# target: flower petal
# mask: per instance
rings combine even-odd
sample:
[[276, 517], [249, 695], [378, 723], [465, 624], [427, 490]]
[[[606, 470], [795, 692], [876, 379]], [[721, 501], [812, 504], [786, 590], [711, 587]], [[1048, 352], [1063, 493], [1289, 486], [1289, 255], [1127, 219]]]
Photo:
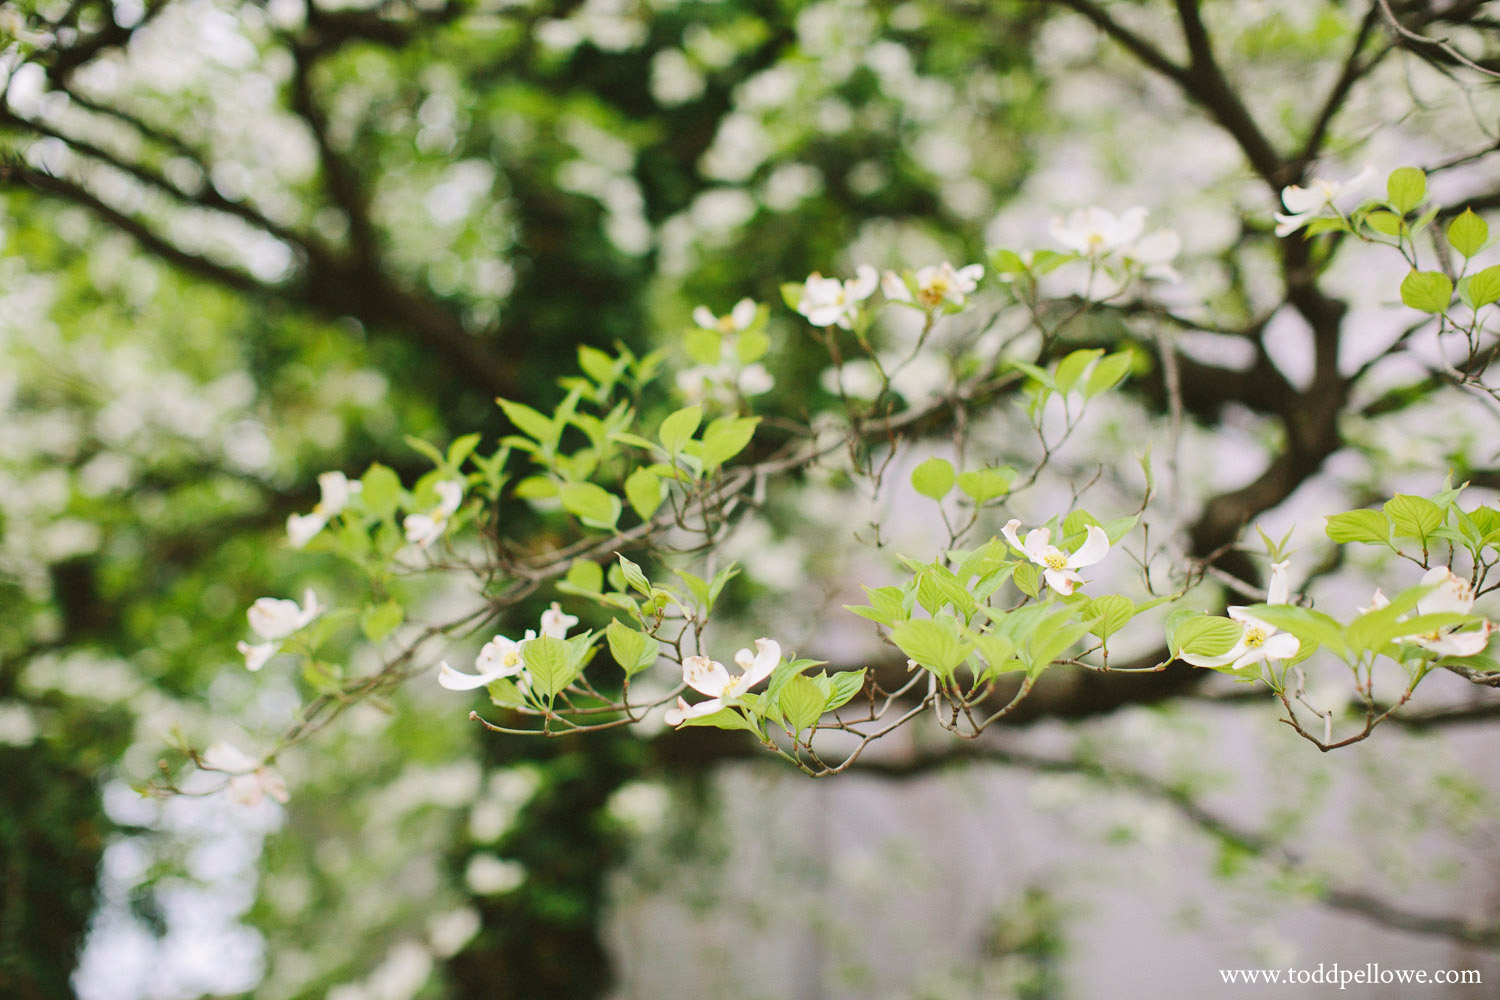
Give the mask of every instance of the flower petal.
[[711, 330], [717, 330], [718, 326], [717, 318], [705, 305], [699, 305], [693, 311], [691, 315], [694, 322], [700, 327]]
[[759, 308], [753, 299], [747, 297], [741, 299], [733, 308], [730, 315], [734, 329], [740, 331], [747, 329], [755, 319]]
[[1088, 566], [1095, 564], [1102, 560], [1108, 552], [1110, 545], [1107, 535], [1102, 528], [1096, 525], [1089, 525], [1087, 529], [1087, 537], [1085, 542], [1067, 561], [1067, 567], [1076, 568]]
[[1071, 595], [1076, 587], [1084, 582], [1083, 578], [1078, 574], [1070, 569], [1056, 570], [1049, 568], [1042, 572], [1047, 585], [1063, 596]]
[[1023, 554], [1027, 554], [1024, 546], [1018, 536], [1017, 530], [1020, 526], [1022, 522], [1018, 519], [1010, 519], [1002, 530], [1002, 534], [1016, 551]]
[[1050, 529], [1044, 528], [1036, 528], [1027, 533], [1024, 544], [1023, 550], [1032, 561], [1040, 565], [1046, 565], [1044, 557], [1050, 541]]
[[723, 702], [716, 697], [694, 705], [689, 705], [683, 698], [679, 697], [677, 708], [669, 709], [665, 714], [665, 721], [667, 725], [677, 727], [689, 719], [709, 715], [723, 708]]
[[872, 295], [880, 283], [879, 272], [872, 266], [865, 263], [856, 267], [856, 277], [850, 281], [845, 283], [844, 290], [850, 302], [858, 302]]
[[768, 677], [781, 661], [782, 653], [779, 643], [770, 638], [760, 638], [755, 641], [756, 651], [752, 664], [745, 674], [739, 686], [740, 691], [746, 690]]
[[705, 656], [698, 655], [685, 657], [682, 664], [684, 682], [696, 690], [711, 697], [718, 697], [731, 682], [731, 678], [723, 665]]
[[316, 512], [308, 514], [292, 514], [288, 516], [286, 527], [289, 542], [295, 548], [302, 548], [326, 526], [327, 518], [320, 513]]
[[1300, 650], [1300, 641], [1296, 637], [1286, 633], [1277, 633], [1266, 638], [1260, 649], [1263, 659], [1283, 660], [1293, 658]]
[[244, 656], [246, 668], [253, 672], [260, 670], [279, 650], [279, 642], [273, 641], [253, 645], [240, 640], [237, 644], [237, 650]]
[[245, 753], [232, 744], [220, 741], [211, 744], [199, 758], [203, 768], [233, 774], [246, 774], [261, 766], [261, 761]]
[[1290, 592], [1289, 583], [1287, 577], [1288, 561], [1273, 562], [1271, 576], [1268, 586], [1267, 604], [1289, 604]]
[[1419, 584], [1435, 588], [1418, 600], [1416, 610], [1419, 615], [1454, 612], [1467, 615], [1472, 608], [1475, 600], [1472, 586], [1445, 566], [1431, 568], [1421, 579]]

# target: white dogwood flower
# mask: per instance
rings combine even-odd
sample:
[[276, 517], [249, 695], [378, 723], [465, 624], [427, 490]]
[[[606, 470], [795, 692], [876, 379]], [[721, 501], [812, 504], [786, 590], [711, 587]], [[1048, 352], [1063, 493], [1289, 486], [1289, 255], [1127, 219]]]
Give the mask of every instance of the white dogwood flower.
[[496, 680], [520, 674], [524, 670], [523, 650], [526, 643], [536, 638], [536, 631], [528, 630], [519, 642], [497, 634], [482, 647], [475, 661], [476, 674], [469, 674], [454, 669], [445, 661], [440, 663], [438, 679], [441, 686], [451, 690], [471, 690], [486, 686]]
[[357, 481], [350, 481], [341, 471], [324, 472], [318, 477], [320, 500], [309, 514], [290, 514], [287, 521], [287, 534], [293, 547], [302, 548], [326, 526], [331, 519], [343, 511], [352, 495], [360, 491], [362, 484]]
[[445, 480], [437, 483], [434, 488], [439, 497], [439, 504], [429, 512], [408, 515], [403, 522], [406, 540], [420, 548], [425, 548], [443, 534], [452, 515], [457, 511], [463, 500], [463, 484], [455, 480]]
[[[1232, 648], [1218, 656], [1182, 654], [1180, 658], [1194, 666], [1211, 668], [1228, 666], [1234, 670], [1268, 660], [1284, 660], [1295, 656], [1300, 651], [1300, 641], [1294, 636], [1281, 632], [1274, 626], [1250, 614], [1241, 605], [1228, 608], [1228, 617], [1242, 625], [1241, 635]], [[1286, 574], [1288, 562], [1273, 563], [1271, 579], [1268, 588], [1267, 604], [1287, 604], [1290, 599], [1290, 589]]]
[[[1418, 585], [1433, 587], [1417, 601], [1415, 612], [1418, 616], [1444, 613], [1469, 614], [1475, 602], [1473, 586], [1444, 565], [1427, 570]], [[1413, 642], [1442, 656], [1465, 657], [1477, 655], [1485, 650], [1496, 625], [1484, 619], [1478, 631], [1459, 632], [1456, 626], [1399, 636], [1394, 640]], [[1368, 608], [1360, 609], [1361, 614], [1388, 606], [1390, 601], [1377, 588]]]
[[912, 278], [916, 288], [915, 300], [904, 279], [893, 271], [887, 271], [882, 278], [882, 290], [887, 299], [918, 305], [927, 310], [934, 309], [946, 302], [959, 306], [964, 304], [966, 295], [974, 293], [983, 274], [983, 266], [975, 263], [956, 270], [948, 261], [926, 266], [918, 270]]
[[229, 798], [237, 804], [255, 806], [268, 796], [282, 803], [288, 802], [289, 795], [285, 781], [278, 772], [229, 743], [215, 742], [200, 757], [202, 768], [232, 775], [226, 787]]
[[567, 630], [577, 624], [579, 620], [577, 616], [567, 615], [562, 611], [558, 602], [552, 602], [550, 608], [542, 613], [540, 627], [542, 635], [560, 639], [566, 638]]
[[1274, 213], [1277, 224], [1275, 231], [1277, 237], [1288, 236], [1321, 215], [1326, 208], [1331, 207], [1340, 196], [1355, 189], [1367, 179], [1374, 170], [1367, 165], [1360, 173], [1343, 182], [1335, 182], [1321, 178], [1313, 178], [1306, 187], [1291, 185], [1282, 189], [1282, 202], [1289, 214]]
[[1181, 252], [1181, 238], [1174, 230], [1165, 228], [1146, 235], [1121, 249], [1121, 256], [1129, 262], [1140, 267], [1145, 277], [1175, 282], [1180, 281], [1180, 276], [1171, 263]]
[[694, 309], [692, 316], [695, 323], [700, 327], [728, 335], [740, 332], [748, 328], [755, 320], [758, 310], [757, 302], [749, 298], [742, 298], [725, 316], [716, 316], [705, 306], [701, 305]]
[[1013, 548], [1027, 557], [1031, 562], [1043, 567], [1043, 576], [1048, 586], [1064, 596], [1070, 595], [1076, 587], [1084, 582], [1077, 569], [1095, 564], [1104, 558], [1111, 546], [1106, 533], [1096, 525], [1088, 525], [1085, 543], [1072, 555], [1050, 544], [1050, 529], [1038, 528], [1027, 533], [1024, 542], [1018, 537], [1019, 519], [1011, 519], [1001, 531]]
[[878, 271], [869, 265], [860, 265], [856, 270], [856, 278], [844, 281], [834, 278], [825, 278], [815, 271], [806, 279], [797, 309], [812, 325], [824, 327], [837, 325], [845, 329], [852, 329], [852, 319], [857, 314], [860, 303], [874, 292], [880, 281]]
[[1054, 218], [1051, 225], [1051, 234], [1060, 245], [1078, 254], [1096, 260], [1132, 244], [1142, 235], [1147, 211], [1144, 207], [1132, 207], [1118, 216], [1103, 207], [1093, 206], [1072, 211], [1066, 219]]
[[292, 600], [267, 597], [257, 599], [247, 611], [247, 620], [252, 629], [265, 640], [281, 640], [300, 630], [321, 614], [322, 610], [312, 589], [307, 588], [302, 606]]
[[710, 698], [692, 706], [679, 696], [677, 707], [667, 711], [665, 718], [667, 725], [679, 726], [689, 719], [709, 715], [719, 710], [769, 676], [781, 660], [781, 649], [778, 642], [768, 638], [756, 639], [756, 652], [741, 648], [735, 656], [735, 663], [743, 672], [737, 676], [730, 675], [723, 664], [701, 655], [687, 657], [682, 661], [684, 683]]

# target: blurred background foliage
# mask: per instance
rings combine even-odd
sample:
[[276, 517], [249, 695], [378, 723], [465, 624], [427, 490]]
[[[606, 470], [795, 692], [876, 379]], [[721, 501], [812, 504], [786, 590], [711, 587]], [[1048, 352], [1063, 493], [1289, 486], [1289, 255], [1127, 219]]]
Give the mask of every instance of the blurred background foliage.
[[[1080, 107], [1071, 68], [1116, 60], [1063, 4], [948, 0], [693, 0], [546, 2], [393, 0], [333, 6], [293, 0], [24, 0], [9, 4], [0, 123], [0, 610], [0, 994], [25, 1000], [68, 996], [88, 928], [95, 934], [75, 983], [88, 997], [246, 995], [269, 998], [603, 996], [615, 980], [601, 925], [611, 871], [643, 828], [699, 854], [711, 838], [691, 735], [672, 745], [626, 733], [558, 743], [484, 739], [435, 685], [416, 684], [379, 708], [363, 706], [282, 763], [295, 793], [288, 809], [250, 821], [196, 801], [153, 802], [133, 796], [171, 739], [259, 741], [285, 724], [299, 680], [246, 674], [234, 647], [253, 599], [312, 586], [333, 605], [346, 585], [332, 563], [285, 546], [285, 516], [313, 506], [317, 472], [389, 463], [410, 482], [426, 465], [404, 439], [503, 433], [496, 393], [549, 409], [580, 344], [673, 348], [695, 304], [724, 313], [741, 295], [776, 303], [779, 284], [813, 272], [981, 259], [993, 221], [1046, 165], [1054, 195], [1069, 188], [1070, 142], [1087, 144], [1112, 179], [1142, 174], [1141, 135], [1107, 121], [1157, 86], [1135, 70], [1110, 104]], [[1231, 55], [1262, 75], [1344, 53], [1364, 10], [1330, 3], [1310, 17], [1264, 4], [1214, 4]], [[993, 947], [1035, 958], [1018, 996], [1057, 996], [1058, 912], [1034, 891], [994, 931]], [[769, 412], [803, 417], [820, 386], [820, 349], [786, 313], [776, 313]], [[1216, 162], [1238, 187], [1156, 194], [1190, 209], [1241, 197], [1243, 164]], [[1297, 130], [1295, 80], [1268, 102], [1272, 130]], [[1254, 312], [1237, 270], [1220, 295], [1225, 315]], [[521, 540], [540, 528], [518, 504], [506, 530]]]

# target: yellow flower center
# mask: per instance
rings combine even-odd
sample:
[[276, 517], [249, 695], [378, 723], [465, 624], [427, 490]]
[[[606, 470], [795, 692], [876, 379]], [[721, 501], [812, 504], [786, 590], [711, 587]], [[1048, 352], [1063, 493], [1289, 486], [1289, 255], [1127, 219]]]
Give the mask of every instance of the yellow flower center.
[[734, 319], [732, 315], [726, 315], [718, 319], [717, 324], [719, 331], [724, 334], [735, 332], [736, 327]]
[[1251, 627], [1246, 629], [1243, 639], [1245, 646], [1250, 649], [1258, 648], [1263, 645], [1268, 637], [1266, 630], [1256, 627]]
[[1060, 551], [1054, 550], [1044, 555], [1043, 561], [1050, 569], [1059, 571], [1067, 568], [1067, 557]]
[[508, 668], [517, 665], [521, 660], [521, 656], [517, 648], [512, 648], [506, 652], [502, 659], [503, 665]]

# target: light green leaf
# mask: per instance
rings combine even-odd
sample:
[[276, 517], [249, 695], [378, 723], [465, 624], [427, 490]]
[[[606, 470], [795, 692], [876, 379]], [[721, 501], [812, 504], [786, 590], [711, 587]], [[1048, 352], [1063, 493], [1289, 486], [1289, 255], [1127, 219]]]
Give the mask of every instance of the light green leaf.
[[624, 556], [617, 553], [618, 562], [625, 581], [635, 590], [648, 598], [652, 597], [652, 587], [648, 579], [639, 566]]
[[622, 669], [628, 678], [652, 666], [657, 660], [660, 645], [656, 639], [626, 625], [616, 619], [612, 619], [606, 628], [606, 637], [611, 656]]
[[1254, 604], [1245, 609], [1247, 613], [1291, 634], [1304, 642], [1313, 642], [1328, 649], [1347, 662], [1353, 656], [1346, 638], [1344, 626], [1326, 614], [1310, 609], [1282, 604]]
[[1423, 171], [1413, 167], [1401, 167], [1391, 172], [1387, 180], [1387, 191], [1390, 204], [1396, 212], [1403, 215], [1413, 210], [1426, 199], [1426, 179]]
[[796, 674], [778, 691], [777, 706], [786, 722], [788, 730], [799, 732], [813, 726], [822, 715], [828, 697], [812, 679], [802, 674]]
[[1391, 522], [1383, 512], [1366, 509], [1361, 509], [1326, 516], [1326, 533], [1330, 540], [1341, 544], [1354, 542], [1382, 544], [1394, 549], [1391, 539]]
[[1135, 616], [1137, 610], [1133, 602], [1121, 595], [1106, 595], [1090, 600], [1080, 615], [1086, 620], [1093, 620], [1089, 627], [1089, 632], [1103, 639], [1117, 632]]
[[1463, 213], [1452, 220], [1447, 229], [1447, 240], [1454, 250], [1467, 258], [1471, 258], [1482, 249], [1488, 237], [1488, 224], [1470, 209], [1466, 209]]
[[760, 417], [720, 417], [709, 424], [703, 435], [701, 458], [705, 471], [711, 471], [737, 455], [749, 444], [760, 421]]
[[1471, 309], [1477, 310], [1500, 299], [1500, 265], [1493, 265], [1466, 277], [1460, 281], [1460, 293], [1463, 300]]
[[1107, 355], [1099, 360], [1087, 377], [1083, 390], [1085, 397], [1090, 399], [1118, 385], [1129, 373], [1134, 363], [1134, 353], [1127, 349]]
[[1180, 656], [1185, 653], [1200, 656], [1221, 656], [1235, 646], [1245, 631], [1241, 624], [1225, 617], [1210, 616], [1190, 611], [1178, 611], [1170, 617], [1167, 624], [1167, 641], [1174, 657]]
[[892, 632], [892, 640], [909, 657], [922, 666], [944, 677], [950, 676], [972, 651], [974, 644], [959, 637], [957, 623], [950, 619], [925, 620], [913, 619], [895, 626]]
[[368, 605], [361, 612], [359, 622], [361, 630], [370, 641], [378, 643], [398, 627], [405, 619], [405, 614], [401, 605], [393, 601], [388, 601], [378, 605]]
[[522, 432], [545, 446], [554, 447], [562, 430], [554, 421], [527, 405], [497, 397], [497, 402], [511, 422]]
[[967, 471], [957, 475], [957, 486], [977, 504], [982, 504], [990, 500], [1004, 495], [1008, 492], [1016, 474], [1015, 470], [1006, 466]]
[[837, 672], [831, 675], [831, 692], [823, 708], [824, 713], [836, 710], [850, 701], [864, 689], [866, 670], [862, 668], [858, 670]]
[[702, 414], [701, 408], [696, 405], [677, 410], [665, 418], [659, 428], [658, 437], [666, 451], [674, 456], [681, 451], [684, 444], [691, 439], [701, 422]]
[[576, 678], [578, 671], [574, 664], [573, 650], [566, 641], [549, 636], [540, 636], [527, 641], [522, 648], [522, 657], [534, 691], [543, 699], [549, 700], [569, 685]]
[[602, 591], [604, 579], [603, 571], [599, 564], [587, 559], [576, 559], [570, 566], [564, 581], [577, 591], [586, 594], [597, 594]]
[[1440, 272], [1425, 272], [1412, 270], [1403, 281], [1400, 288], [1401, 299], [1406, 305], [1421, 311], [1437, 314], [1443, 313], [1451, 300], [1453, 291], [1453, 284], [1447, 276]]
[[1054, 376], [1054, 383], [1059, 393], [1066, 394], [1073, 389], [1089, 365], [1104, 354], [1103, 349], [1081, 349], [1070, 352], [1057, 366]]
[[624, 485], [625, 495], [635, 513], [644, 521], [651, 518], [664, 500], [666, 493], [665, 487], [660, 478], [644, 468], [637, 468], [626, 478]]
[[941, 500], [954, 486], [956, 479], [954, 466], [944, 458], [932, 457], [917, 466], [911, 474], [911, 482], [917, 492], [935, 500]]
[[570, 482], [561, 484], [559, 494], [563, 507], [587, 525], [608, 530], [615, 528], [622, 510], [619, 498], [593, 483]]
[[1423, 497], [1405, 494], [1397, 494], [1383, 506], [1384, 511], [1394, 527], [1396, 537], [1416, 538], [1424, 544], [1432, 531], [1444, 522], [1444, 512], [1432, 501]]
[[389, 468], [378, 463], [372, 463], [361, 479], [362, 486], [360, 496], [366, 510], [376, 517], [387, 522], [393, 518], [399, 504], [401, 495], [401, 483], [396, 473]]
[[702, 365], [716, 365], [721, 361], [722, 345], [722, 336], [716, 331], [695, 326], [684, 334], [684, 347], [692, 360]]

